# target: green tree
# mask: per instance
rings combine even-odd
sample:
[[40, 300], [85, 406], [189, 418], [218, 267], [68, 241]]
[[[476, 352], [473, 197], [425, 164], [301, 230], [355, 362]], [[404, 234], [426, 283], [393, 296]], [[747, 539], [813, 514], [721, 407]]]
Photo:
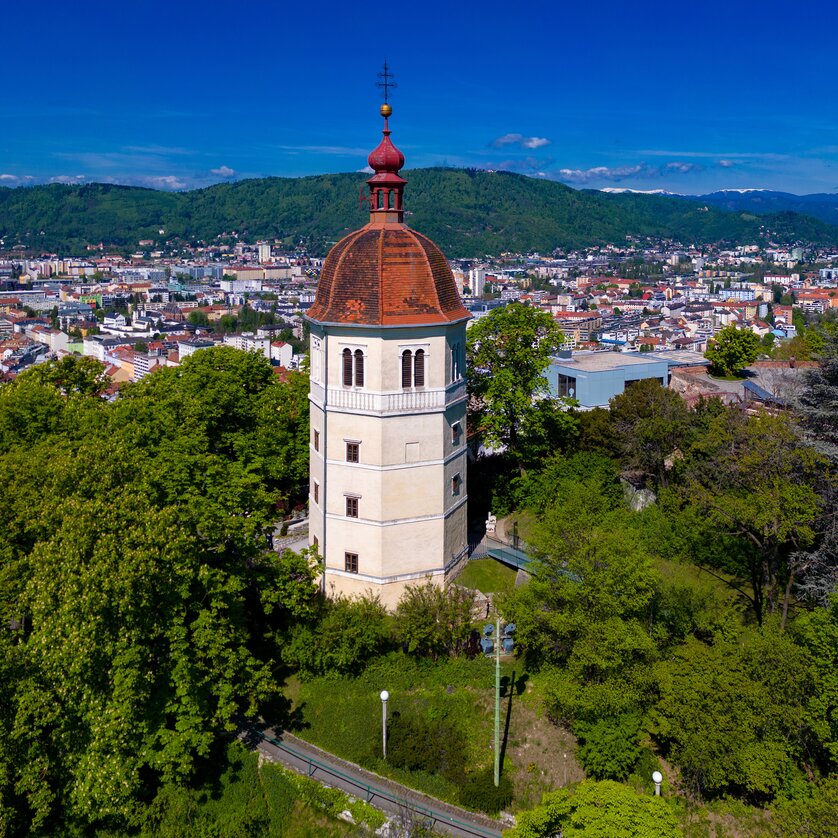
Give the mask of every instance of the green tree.
[[111, 382], [105, 372], [104, 364], [93, 358], [84, 356], [67, 355], [60, 359], [47, 361], [30, 368], [20, 377], [56, 387], [63, 395], [100, 396]]
[[479, 320], [467, 331], [470, 407], [477, 429], [488, 443], [495, 447], [506, 446], [520, 464], [522, 456], [521, 445], [539, 416], [536, 400], [547, 393], [548, 385], [545, 372], [562, 339], [562, 334], [551, 315], [538, 309], [515, 303], [495, 310], [488, 316]]
[[454, 586], [442, 587], [429, 581], [423, 584], [407, 587], [398, 604], [395, 614], [395, 624], [396, 636], [409, 652], [437, 658], [443, 655], [457, 654], [465, 651], [472, 629], [472, 613], [474, 606], [474, 592]]
[[749, 599], [760, 624], [766, 612], [780, 612], [785, 623], [802, 552], [814, 542], [821, 522], [823, 484], [828, 481], [823, 458], [800, 442], [793, 422], [788, 416], [763, 414], [752, 418], [737, 410], [726, 410], [709, 421], [705, 432], [690, 449], [686, 457], [682, 495], [687, 503], [696, 505], [718, 531], [736, 539], [731, 549], [717, 557], [722, 570], [734, 573], [750, 587]]
[[819, 366], [805, 372], [805, 387], [798, 398], [797, 409], [803, 418], [804, 428], [820, 449], [834, 460], [838, 460], [838, 334], [833, 332], [825, 335], [822, 349], [818, 356]]
[[[0, 574], [0, 606], [3, 624], [21, 628], [0, 633], [0, 667], [8, 693], [0, 718], [6, 743], [0, 751], [0, 809], [13, 810], [23, 832], [62, 832], [66, 828], [128, 824], [140, 802], [166, 784], [187, 782], [240, 717], [257, 713], [276, 697], [277, 642], [291, 625], [311, 616], [317, 597], [317, 564], [312, 556], [277, 555], [266, 548], [277, 517], [277, 504], [297, 489], [297, 475], [288, 475], [298, 451], [296, 426], [307, 423], [307, 410], [297, 402], [295, 388], [278, 382], [265, 358], [219, 348], [196, 354], [177, 369], [164, 370], [132, 386], [113, 405], [45, 368], [0, 388]], [[276, 399], [276, 390], [295, 395]]]
[[645, 379], [631, 385], [610, 401], [610, 416], [612, 425], [617, 437], [622, 464], [625, 469], [639, 473], [644, 478], [650, 478], [658, 485], [665, 486], [673, 463], [673, 456], [683, 445], [690, 426], [690, 415], [683, 400], [677, 393], [664, 387], [655, 379]]
[[299, 623], [292, 628], [290, 638], [286, 641], [282, 650], [283, 659], [305, 677], [327, 674], [356, 674], [361, 671], [369, 659], [383, 651], [387, 640], [387, 632], [385, 626], [385, 610], [377, 597], [363, 596], [354, 599], [344, 598], [321, 602], [321, 611], [317, 620], [309, 624]]
[[744, 368], [755, 361], [759, 354], [760, 348], [760, 342], [756, 334], [748, 329], [740, 329], [734, 325], [729, 325], [717, 333], [715, 337], [708, 342], [708, 347], [705, 356], [711, 363], [710, 373], [721, 376], [729, 376], [737, 374]]
[[757, 800], [771, 799], [783, 790], [789, 791], [804, 778], [799, 765], [804, 755], [806, 705], [813, 689], [808, 655], [785, 634], [767, 629], [747, 635], [740, 644], [717, 641], [711, 647], [691, 638], [658, 667], [660, 698], [652, 713], [652, 734], [682, 771], [685, 780], [694, 791], [704, 794], [743, 793]]
[[679, 828], [677, 820], [664, 798], [640, 794], [628, 786], [612, 781], [593, 782], [589, 780], [583, 782], [573, 789], [562, 789], [545, 794], [539, 807], [518, 814], [516, 826], [504, 833], [505, 838], [551, 838], [557, 834], [567, 838], [586, 838], [590, 836], [619, 836], [623, 838], [677, 838], [683, 834]]

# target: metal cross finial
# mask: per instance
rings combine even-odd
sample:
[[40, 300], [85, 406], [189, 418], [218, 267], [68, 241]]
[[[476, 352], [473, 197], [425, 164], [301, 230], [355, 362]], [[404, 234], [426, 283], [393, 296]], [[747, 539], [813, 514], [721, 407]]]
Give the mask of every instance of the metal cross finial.
[[384, 93], [384, 99], [385, 105], [389, 100], [389, 92], [397, 86], [394, 80], [394, 75], [389, 70], [388, 64], [385, 58], [383, 69], [383, 71], [377, 74], [380, 81], [377, 82], [377, 86], [383, 89]]

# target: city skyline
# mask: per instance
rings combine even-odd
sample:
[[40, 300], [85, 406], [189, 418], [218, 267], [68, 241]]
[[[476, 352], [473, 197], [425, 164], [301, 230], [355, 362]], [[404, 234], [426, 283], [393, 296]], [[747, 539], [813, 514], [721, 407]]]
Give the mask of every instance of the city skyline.
[[832, 96], [831, 37], [838, 14], [831, 8], [802, 8], [787, 2], [712, 2], [684, 11], [653, 1], [629, 7], [607, 1], [590, 8], [560, 8], [541, 2], [518, 3], [512, 16], [507, 4], [493, 2], [455, 7], [432, 1], [411, 15], [411, 9], [319, 4], [316, 9], [281, 8], [260, 2], [249, 6], [146, 3], [130, 7], [87, 1], [72, 9], [47, 0], [37, 22], [20, 6], [7, 11], [7, 32], [14, 34], [16, 73], [0, 104], [0, 185], [103, 181], [182, 190], [240, 178], [302, 175], [360, 170], [379, 137], [377, 73], [385, 56], [396, 75], [392, 129], [409, 167], [446, 166], [509, 170], [559, 181], [578, 188], [622, 188], [698, 194], [725, 188], [770, 188], [799, 194], [838, 191], [838, 109]]

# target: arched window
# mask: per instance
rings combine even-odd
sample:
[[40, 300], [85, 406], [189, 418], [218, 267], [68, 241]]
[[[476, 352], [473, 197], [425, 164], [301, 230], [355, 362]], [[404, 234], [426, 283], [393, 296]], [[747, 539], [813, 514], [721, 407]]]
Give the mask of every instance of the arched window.
[[412, 354], [409, 350], [405, 350], [402, 354], [402, 388], [411, 388], [412, 372]]
[[352, 354], [350, 349], [346, 348], [342, 353], [343, 368], [342, 372], [343, 386], [351, 386], [353, 379], [353, 373]]
[[424, 350], [420, 349], [416, 351], [414, 358], [414, 374], [413, 378], [415, 387], [424, 387], [425, 381], [425, 355]]
[[354, 352], [355, 368], [355, 385], [361, 388], [364, 384], [364, 356], [362, 350], [358, 349]]

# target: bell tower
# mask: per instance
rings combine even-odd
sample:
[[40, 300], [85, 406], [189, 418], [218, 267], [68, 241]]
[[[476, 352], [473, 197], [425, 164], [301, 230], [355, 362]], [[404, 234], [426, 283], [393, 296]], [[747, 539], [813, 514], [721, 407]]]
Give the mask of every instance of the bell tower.
[[406, 586], [429, 578], [441, 585], [467, 556], [465, 329], [469, 315], [460, 300], [448, 262], [434, 242], [404, 224], [404, 155], [392, 144], [389, 122], [393, 110], [386, 99], [380, 110], [384, 121], [382, 141], [369, 156], [369, 224], [336, 243], [324, 262], [315, 302], [306, 316], [310, 325], [310, 540], [324, 558], [323, 587], [328, 596], [376, 592], [388, 608], [394, 608]]

